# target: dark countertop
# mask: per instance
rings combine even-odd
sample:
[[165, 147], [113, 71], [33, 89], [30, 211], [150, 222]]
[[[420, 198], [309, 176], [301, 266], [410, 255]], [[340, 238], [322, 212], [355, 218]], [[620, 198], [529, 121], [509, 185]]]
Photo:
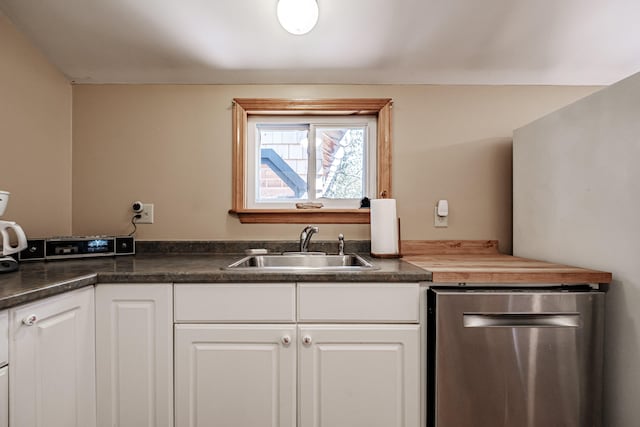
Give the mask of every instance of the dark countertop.
[[275, 282], [413, 282], [431, 281], [431, 273], [401, 260], [374, 259], [364, 256], [380, 269], [366, 272], [265, 272], [257, 273], [253, 272], [222, 270], [221, 268], [241, 258], [242, 254], [139, 254], [131, 256], [77, 259], [78, 260], [22, 262], [18, 271], [0, 275], [0, 310], [71, 290], [98, 283], [156, 283]]

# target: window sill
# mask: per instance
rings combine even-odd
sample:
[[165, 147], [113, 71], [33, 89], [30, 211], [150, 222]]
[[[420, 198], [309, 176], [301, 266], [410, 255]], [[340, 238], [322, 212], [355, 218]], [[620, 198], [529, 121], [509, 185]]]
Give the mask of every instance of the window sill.
[[332, 209], [323, 208], [319, 209], [251, 209], [229, 210], [229, 214], [237, 215], [241, 223], [286, 223], [305, 224], [309, 223], [320, 224], [368, 224], [370, 221], [370, 209]]

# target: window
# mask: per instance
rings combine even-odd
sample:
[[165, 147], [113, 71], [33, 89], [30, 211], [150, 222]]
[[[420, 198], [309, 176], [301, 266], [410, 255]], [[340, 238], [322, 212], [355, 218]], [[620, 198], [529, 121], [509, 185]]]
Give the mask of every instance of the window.
[[[233, 207], [230, 212], [238, 215], [242, 222], [345, 223], [369, 223], [368, 209], [359, 209], [361, 199], [366, 196], [374, 199], [382, 192], [391, 197], [390, 120], [391, 99], [289, 100], [267, 99], [235, 99], [233, 119], [234, 142]], [[296, 209], [296, 203], [323, 203], [321, 209]]]
[[328, 117], [316, 116], [253, 116], [248, 119], [247, 160], [247, 179], [246, 207], [253, 208], [295, 209], [295, 203], [306, 202], [319, 203], [328, 208], [358, 209], [362, 197], [375, 195], [376, 183], [376, 120], [374, 116], [352, 117], [332, 116]]

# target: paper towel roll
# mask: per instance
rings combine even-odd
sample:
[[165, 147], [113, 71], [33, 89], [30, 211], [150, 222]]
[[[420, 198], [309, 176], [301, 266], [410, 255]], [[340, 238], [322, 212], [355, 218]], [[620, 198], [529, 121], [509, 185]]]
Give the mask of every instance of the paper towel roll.
[[370, 215], [371, 237], [371, 251], [372, 255], [396, 255], [399, 253], [398, 242], [398, 226], [396, 210], [396, 199], [375, 199], [371, 200]]

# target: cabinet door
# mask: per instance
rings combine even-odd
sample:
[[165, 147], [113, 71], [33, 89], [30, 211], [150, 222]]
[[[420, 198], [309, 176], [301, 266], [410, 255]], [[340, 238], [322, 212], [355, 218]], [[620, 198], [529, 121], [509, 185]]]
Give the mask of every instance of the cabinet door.
[[8, 362], [8, 311], [0, 311], [0, 366], [5, 366]]
[[418, 427], [420, 418], [420, 396], [419, 325], [355, 325], [351, 326], [327, 325], [299, 326], [299, 427]]
[[4, 366], [6, 367], [0, 368], [0, 427], [8, 427], [8, 388], [8, 367]]
[[94, 293], [93, 286], [80, 290], [49, 298], [10, 310], [9, 380], [10, 398], [10, 425], [18, 427], [95, 427], [95, 382]]
[[176, 427], [295, 427], [296, 413], [296, 331], [294, 325], [175, 325], [175, 403]]
[[96, 311], [97, 427], [169, 427], [173, 425], [173, 349], [172, 284], [100, 284], [96, 289]]

